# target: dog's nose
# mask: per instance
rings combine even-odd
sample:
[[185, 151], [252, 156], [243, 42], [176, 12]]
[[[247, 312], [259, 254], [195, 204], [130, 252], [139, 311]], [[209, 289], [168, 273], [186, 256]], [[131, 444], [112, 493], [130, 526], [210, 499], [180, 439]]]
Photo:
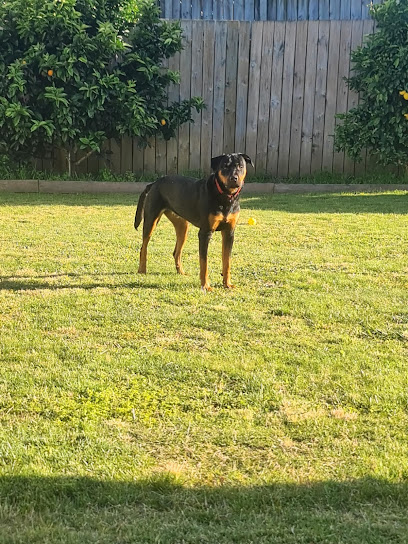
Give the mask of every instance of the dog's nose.
[[237, 175], [233, 175], [232, 178], [232, 179], [236, 184], [238, 181], [238, 177]]

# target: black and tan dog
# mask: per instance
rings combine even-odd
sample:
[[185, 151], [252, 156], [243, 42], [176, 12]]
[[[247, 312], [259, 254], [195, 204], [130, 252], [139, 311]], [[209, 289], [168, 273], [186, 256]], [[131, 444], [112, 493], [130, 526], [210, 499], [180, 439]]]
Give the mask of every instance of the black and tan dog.
[[203, 290], [211, 290], [208, 278], [207, 256], [209, 242], [214, 231], [222, 231], [222, 266], [223, 284], [225, 288], [231, 288], [230, 271], [230, 260], [234, 237], [234, 232], [240, 209], [239, 198], [246, 174], [246, 166], [248, 162], [253, 166], [252, 160], [246, 154], [234, 153], [211, 158], [211, 167], [214, 172], [206, 179], [201, 180], [175, 175], [164, 176], [146, 187], [139, 199], [134, 224], [136, 230], [139, 226], [144, 214], [143, 239], [140, 255], [139, 273], [146, 273], [147, 247], [153, 232], [162, 214], [165, 214], [175, 227], [177, 239], [173, 254], [178, 274], [184, 274], [181, 262], [182, 250], [187, 238], [189, 223], [198, 226], [201, 286]]

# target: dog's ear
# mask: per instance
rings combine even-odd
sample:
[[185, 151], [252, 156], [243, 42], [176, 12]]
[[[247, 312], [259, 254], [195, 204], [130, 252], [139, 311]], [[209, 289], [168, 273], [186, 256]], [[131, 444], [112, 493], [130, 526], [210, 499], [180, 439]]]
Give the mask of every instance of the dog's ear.
[[242, 153], [241, 153], [240, 154], [246, 162], [247, 163], [251, 165], [253, 168], [254, 166], [252, 159], [247, 155]]
[[225, 155], [219, 155], [221, 156], [213, 157], [211, 160], [211, 167], [214, 172], [218, 171], [219, 169], [220, 164]]

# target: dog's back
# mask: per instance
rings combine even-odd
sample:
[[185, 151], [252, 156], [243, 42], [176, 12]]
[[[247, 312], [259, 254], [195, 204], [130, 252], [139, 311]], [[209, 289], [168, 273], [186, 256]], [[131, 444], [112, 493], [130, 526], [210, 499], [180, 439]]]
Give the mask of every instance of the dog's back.
[[160, 211], [168, 210], [173, 212], [194, 225], [199, 227], [200, 207], [205, 205], [206, 181], [194, 178], [175, 175], [169, 175], [160, 178], [152, 184], [148, 185], [139, 198], [134, 224], [137, 229], [143, 218], [143, 213], [145, 206], [152, 208], [157, 212], [160, 207]]

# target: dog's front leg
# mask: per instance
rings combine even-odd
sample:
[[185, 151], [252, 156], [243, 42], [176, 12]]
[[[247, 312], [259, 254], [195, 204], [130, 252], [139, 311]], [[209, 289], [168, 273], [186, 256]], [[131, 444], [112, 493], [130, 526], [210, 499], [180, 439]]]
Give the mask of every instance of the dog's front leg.
[[212, 236], [212, 232], [207, 230], [200, 229], [198, 234], [199, 240], [200, 273], [201, 287], [203, 291], [210, 291], [211, 289], [209, 284], [208, 273], [208, 247], [210, 240]]
[[229, 289], [234, 287], [231, 283], [230, 273], [231, 265], [231, 256], [234, 239], [234, 229], [228, 229], [228, 228], [222, 231], [222, 267], [223, 283], [224, 287]]

